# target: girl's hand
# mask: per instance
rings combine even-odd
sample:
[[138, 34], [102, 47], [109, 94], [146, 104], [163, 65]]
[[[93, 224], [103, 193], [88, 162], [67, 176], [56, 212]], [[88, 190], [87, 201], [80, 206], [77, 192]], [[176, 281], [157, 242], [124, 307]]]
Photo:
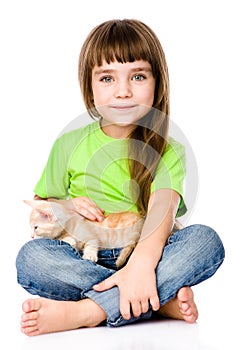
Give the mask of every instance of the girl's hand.
[[104, 291], [109, 289], [116, 285], [117, 285], [120, 291], [120, 311], [123, 318], [127, 320], [131, 318], [131, 312], [134, 317], [139, 317], [143, 313], [147, 313], [150, 304], [154, 311], [158, 310], [160, 306], [156, 285], [156, 278], [155, 271], [147, 268], [143, 263], [139, 266], [127, 266], [127, 265], [108, 278], [97, 285], [93, 285], [93, 289], [97, 291]]
[[81, 215], [90, 220], [95, 221], [103, 221], [104, 215], [104, 210], [100, 208], [91, 200], [87, 197], [78, 197], [70, 200], [70, 207], [73, 206], [73, 208], [71, 208]]

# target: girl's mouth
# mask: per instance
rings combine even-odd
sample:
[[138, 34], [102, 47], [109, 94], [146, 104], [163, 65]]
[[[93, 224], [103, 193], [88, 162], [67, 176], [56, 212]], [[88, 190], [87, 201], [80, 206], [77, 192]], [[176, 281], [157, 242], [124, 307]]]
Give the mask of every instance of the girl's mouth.
[[124, 111], [129, 110], [136, 107], [136, 105], [134, 104], [130, 105], [132, 104], [118, 104], [116, 105], [111, 105], [110, 107], [116, 110], [121, 111], [119, 110]]

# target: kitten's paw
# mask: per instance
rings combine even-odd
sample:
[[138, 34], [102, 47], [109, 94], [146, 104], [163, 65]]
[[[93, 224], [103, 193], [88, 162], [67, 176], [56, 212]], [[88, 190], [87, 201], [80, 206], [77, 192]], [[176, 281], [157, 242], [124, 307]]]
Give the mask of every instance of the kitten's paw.
[[98, 261], [98, 257], [96, 252], [84, 252], [83, 256], [82, 258], [86, 260], [90, 260], [94, 262], [97, 262]]
[[63, 241], [69, 244], [73, 247], [77, 246], [76, 245], [76, 241], [71, 237], [66, 237], [62, 239]]

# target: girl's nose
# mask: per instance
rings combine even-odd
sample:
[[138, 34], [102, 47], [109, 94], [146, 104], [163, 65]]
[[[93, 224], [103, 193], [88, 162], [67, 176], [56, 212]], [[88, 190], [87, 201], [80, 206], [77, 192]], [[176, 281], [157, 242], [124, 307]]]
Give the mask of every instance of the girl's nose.
[[115, 97], [118, 98], [125, 98], [132, 97], [132, 90], [129, 82], [125, 81], [120, 81], [122, 82], [118, 82], [115, 89]]

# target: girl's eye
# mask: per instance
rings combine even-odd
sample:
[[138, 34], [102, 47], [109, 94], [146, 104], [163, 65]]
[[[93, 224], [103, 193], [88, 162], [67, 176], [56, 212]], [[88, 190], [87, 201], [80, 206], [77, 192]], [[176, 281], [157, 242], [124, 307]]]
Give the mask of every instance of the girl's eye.
[[108, 83], [112, 82], [113, 78], [112, 80], [112, 77], [106, 76], [104, 77], [103, 77], [99, 80], [106, 83]]
[[133, 80], [137, 81], [141, 81], [145, 79], [145, 78], [142, 74], [138, 74], [133, 76]]

